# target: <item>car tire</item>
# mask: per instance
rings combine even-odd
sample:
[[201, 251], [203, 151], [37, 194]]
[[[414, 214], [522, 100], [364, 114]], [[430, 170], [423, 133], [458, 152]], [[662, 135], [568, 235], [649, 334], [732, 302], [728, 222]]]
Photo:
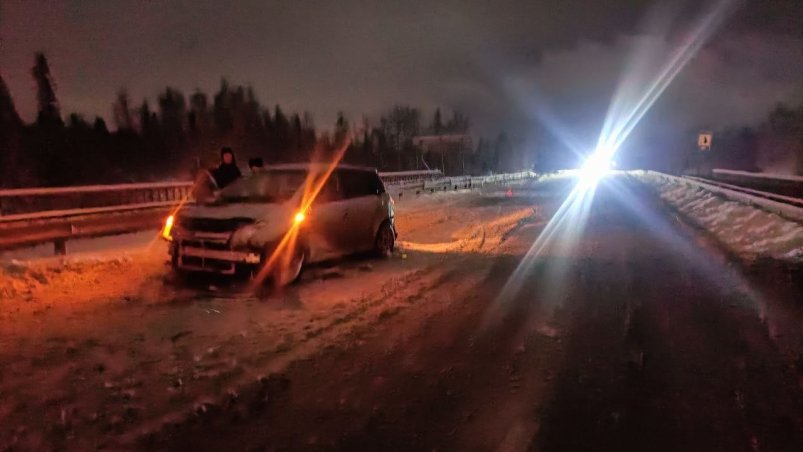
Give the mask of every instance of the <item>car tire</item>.
[[174, 281], [179, 282], [184, 282], [187, 278], [188, 272], [179, 266], [179, 260], [178, 253], [177, 244], [171, 244], [170, 253], [170, 265]]
[[287, 266], [279, 265], [272, 273], [272, 278], [274, 286], [279, 287], [284, 287], [297, 281], [302, 273], [306, 260], [306, 254], [300, 249], [296, 249], [293, 254], [293, 256]]
[[377, 232], [374, 244], [374, 254], [379, 257], [386, 258], [391, 257], [393, 252], [395, 249], [395, 240], [396, 236], [395, 232], [388, 221], [384, 221]]
[[195, 273], [182, 268], [178, 265], [178, 257], [176, 254], [172, 254], [170, 263], [171, 267], [170, 281], [175, 284], [182, 285], [190, 283]]

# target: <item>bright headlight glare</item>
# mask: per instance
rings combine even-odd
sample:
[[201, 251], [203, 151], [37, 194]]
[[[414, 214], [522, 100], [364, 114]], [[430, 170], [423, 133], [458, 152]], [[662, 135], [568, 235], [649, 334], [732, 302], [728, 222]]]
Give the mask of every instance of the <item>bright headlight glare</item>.
[[611, 165], [611, 161], [604, 153], [597, 151], [589, 156], [585, 161], [581, 169], [580, 174], [581, 178], [586, 182], [590, 182], [592, 183], [598, 181], [610, 171]]
[[293, 220], [295, 224], [299, 224], [303, 222], [306, 218], [306, 216], [304, 212], [300, 211], [298, 211], [294, 216]]

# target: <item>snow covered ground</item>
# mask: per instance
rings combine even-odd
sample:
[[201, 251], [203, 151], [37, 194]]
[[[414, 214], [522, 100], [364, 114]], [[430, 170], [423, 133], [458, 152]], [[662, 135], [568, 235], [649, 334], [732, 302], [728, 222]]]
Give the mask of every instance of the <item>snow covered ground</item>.
[[803, 262], [803, 225], [786, 219], [757, 207], [726, 199], [719, 195], [698, 186], [679, 183], [671, 179], [652, 174], [644, 174], [637, 177], [655, 187], [662, 198], [698, 225], [709, 231], [721, 242], [734, 252], [747, 258], [772, 258], [786, 261]]
[[[67, 242], [68, 259], [76, 259], [99, 258], [110, 254], [125, 253], [141, 250], [153, 245], [157, 240], [159, 231], [155, 229], [131, 233], [92, 238], [73, 240]], [[0, 263], [8, 263], [12, 261], [18, 261], [36, 259], [45, 259], [52, 258], [54, 254], [52, 243], [44, 243], [36, 246], [7, 250], [0, 250]]]
[[[163, 242], [126, 236], [105, 244], [92, 241], [66, 260], [19, 255], [0, 264], [0, 450], [161, 450], [150, 443], [198, 427], [212, 435], [211, 417], [254, 430], [232, 438], [245, 438], [277, 428], [277, 419], [305, 426], [294, 444], [323, 450], [327, 421], [337, 437], [390, 420], [407, 434], [413, 422], [441, 421], [438, 432], [455, 431], [439, 417], [449, 406], [472, 431], [517, 431], [522, 413], [544, 405], [551, 386], [593, 375], [583, 366], [621, 362], [620, 325], [633, 321], [633, 331], [660, 331], [668, 340], [647, 342], [682, 346], [668, 354], [663, 347], [647, 356], [700, 356], [687, 365], [696, 377], [701, 363], [729, 348], [738, 349], [742, 372], [779, 369], [771, 360], [754, 366], [742, 356], [749, 342], [737, 341], [729, 333], [747, 331], [752, 313], [742, 312], [733, 295], [726, 295], [725, 314], [712, 314], [707, 296], [723, 297], [665, 244], [656, 243], [657, 236], [609, 199], [590, 221], [590, 233], [570, 254], [556, 246], [554, 257], [569, 263], [565, 310], [529, 297], [552, 285], [554, 272], [532, 274], [526, 295], [497, 326], [483, 321], [494, 297], [561, 203], [571, 184], [556, 185], [553, 191], [534, 183], [486, 192], [448, 192], [399, 200], [396, 205], [401, 249], [388, 260], [354, 258], [310, 268], [299, 283], [275, 294], [248, 290], [246, 283], [216, 279], [178, 282], [171, 277]], [[733, 405], [723, 378], [735, 359], [729, 355], [714, 378], [669, 379], [678, 385], [657, 392], [693, 395], [673, 406], [698, 408], [687, 401], [717, 393]], [[719, 329], [705, 336], [684, 326], [703, 321]], [[733, 288], [732, 272], [716, 271], [720, 287]], [[579, 341], [594, 345], [579, 354], [562, 354]], [[776, 329], [797, 347], [799, 329]], [[774, 384], [761, 373], [748, 381], [769, 387]], [[565, 432], [577, 431], [576, 415], [571, 412]], [[782, 317], [800, 326], [798, 311]], [[304, 409], [284, 411], [288, 399]], [[677, 369], [677, 362], [669, 361], [656, 369]], [[464, 443], [477, 449], [475, 436], [467, 436]], [[774, 324], [773, 311], [767, 309], [768, 328]], [[593, 399], [607, 404], [608, 392]], [[600, 390], [581, 386], [578, 394]], [[251, 450], [235, 442], [228, 448]], [[276, 418], [259, 417], [270, 409]], [[636, 302], [622, 302], [637, 292]], [[734, 311], [742, 323], [732, 323]]]
[[[116, 290], [105, 293], [110, 298], [138, 298], [140, 294], [133, 289], [139, 281], [163, 277], [167, 252], [166, 244], [159, 238], [159, 231], [154, 229], [131, 233], [67, 241], [67, 255], [62, 257], [53, 256], [53, 243], [45, 243], [35, 246], [9, 250], [0, 250], [0, 298], [49, 299], [51, 304], [73, 304], [78, 298], [67, 296], [79, 287], [87, 296], [96, 292], [100, 296], [112, 286]], [[465, 241], [486, 240], [467, 224], [464, 228], [454, 230], [460, 219], [450, 216], [450, 205], [468, 200], [488, 200], [493, 205], [495, 198], [507, 196], [505, 191], [509, 186], [517, 196], [524, 196], [530, 199], [550, 195], [550, 189], [544, 190], [545, 186], [561, 182], [564, 177], [560, 174], [543, 176], [537, 180], [518, 180], [503, 184], [492, 184], [476, 190], [449, 190], [416, 196], [412, 191], [395, 200], [401, 234], [400, 246], [421, 250], [436, 247], [464, 247]], [[436, 238], [444, 243], [426, 243]]]
[[[154, 231], [75, 244], [65, 260], [31, 250], [15, 252], [0, 262], [0, 369], [0, 450], [13, 443], [25, 450], [38, 450], [54, 444], [72, 444], [72, 448], [91, 449], [105, 443], [113, 432], [115, 441], [127, 442], [147, 431], [152, 431], [218, 404], [229, 394], [235, 398], [243, 386], [280, 371], [289, 363], [306, 358], [337, 341], [351, 341], [353, 330], [380, 328], [398, 313], [415, 306], [422, 314], [436, 311], [463, 292], [465, 284], [484, 275], [467, 261], [492, 265], [489, 256], [504, 256], [509, 234], [523, 227], [534, 227], [543, 221], [540, 204], [546, 194], [514, 185], [515, 196], [507, 196], [504, 186], [497, 192], [464, 191], [406, 198], [396, 203], [401, 249], [389, 260], [351, 259], [311, 268], [302, 277], [301, 283], [278, 293], [252, 293], [245, 282], [212, 279], [181, 284], [171, 278], [164, 242], [152, 241]], [[435, 290], [448, 283], [447, 291]]]

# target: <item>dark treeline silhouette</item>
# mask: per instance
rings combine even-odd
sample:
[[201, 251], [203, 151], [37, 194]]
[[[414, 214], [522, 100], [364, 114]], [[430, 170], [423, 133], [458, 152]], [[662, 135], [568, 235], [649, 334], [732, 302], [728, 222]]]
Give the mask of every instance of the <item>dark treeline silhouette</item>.
[[761, 171], [771, 173], [803, 175], [803, 101], [796, 108], [781, 104], [777, 105], [760, 124], [753, 126], [730, 127], [714, 131], [711, 151], [707, 153], [701, 152], [694, 147], [690, 163], [698, 165], [703, 161], [702, 167], [724, 168], [751, 171]]
[[791, 108], [782, 104], [777, 106], [769, 115], [767, 119], [755, 130], [755, 137], [758, 166], [768, 171], [779, 172], [787, 172], [791, 170], [799, 175], [803, 175], [803, 101], [798, 106]]
[[[254, 157], [262, 158], [266, 163], [307, 161], [314, 157], [321, 158], [348, 143], [347, 150], [343, 158], [345, 162], [373, 166], [385, 171], [437, 168], [441, 160], [414, 146], [413, 137], [420, 135], [469, 134], [470, 119], [460, 112], [453, 112], [447, 120], [438, 108], [427, 122], [419, 109], [406, 106], [393, 106], [373, 125], [366, 119], [354, 125], [341, 113], [333, 127], [326, 131], [317, 131], [310, 113], [286, 113], [279, 105], [268, 107], [261, 105], [252, 87], [231, 84], [223, 78], [216, 93], [210, 96], [199, 89], [187, 96], [176, 88], [166, 87], [154, 101], [132, 99], [126, 90], [120, 90], [111, 106], [113, 131], [100, 116], [89, 119], [77, 114], [63, 116], [57, 97], [57, 88], [45, 55], [37, 53], [31, 72], [37, 91], [37, 115], [34, 123], [26, 124], [20, 119], [8, 88], [0, 75], [0, 187], [52, 186], [149, 181], [176, 179], [189, 180], [198, 168], [208, 168], [216, 164], [221, 146], [231, 146], [242, 161]], [[504, 134], [494, 140], [482, 140], [464, 155], [461, 169], [473, 173], [521, 170], [525, 161], [521, 155], [514, 157], [510, 142]]]

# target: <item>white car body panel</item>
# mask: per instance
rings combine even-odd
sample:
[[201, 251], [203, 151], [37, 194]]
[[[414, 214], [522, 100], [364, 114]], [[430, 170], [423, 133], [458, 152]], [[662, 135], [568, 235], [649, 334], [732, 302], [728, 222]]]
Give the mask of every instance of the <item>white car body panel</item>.
[[[178, 223], [195, 220], [203, 221], [208, 220], [252, 222], [238, 227], [235, 231], [209, 233], [183, 230], [179, 226], [175, 232], [177, 253], [188, 257], [205, 258], [243, 263], [252, 263], [254, 253], [268, 253], [291, 229], [296, 228], [306, 255], [306, 263], [314, 263], [372, 249], [378, 229], [383, 222], [388, 221], [393, 225], [393, 211], [391, 198], [387, 193], [383, 193], [327, 201], [320, 199], [309, 208], [302, 223], [294, 226], [294, 217], [298, 212], [302, 189], [289, 200], [282, 203], [258, 203], [240, 202], [218, 205], [189, 205], [180, 210]], [[214, 247], [227, 246], [224, 250], [204, 249], [203, 240], [211, 240]], [[277, 169], [303, 170], [305, 166], [291, 165], [280, 165]], [[349, 168], [351, 177], [366, 169]], [[192, 240], [192, 247], [183, 246], [184, 240]], [[198, 270], [197, 266], [187, 266], [191, 269]]]

